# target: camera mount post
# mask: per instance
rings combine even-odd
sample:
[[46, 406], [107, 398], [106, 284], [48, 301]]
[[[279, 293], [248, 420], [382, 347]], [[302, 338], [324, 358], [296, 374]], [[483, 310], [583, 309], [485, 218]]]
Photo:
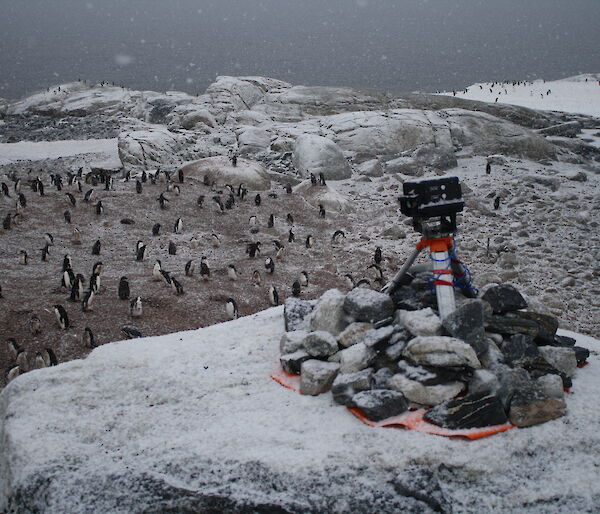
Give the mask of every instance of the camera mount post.
[[454, 273], [458, 276], [464, 275], [465, 269], [459, 261], [450, 258], [454, 246], [453, 235], [456, 231], [456, 214], [463, 209], [462, 193], [457, 177], [444, 177], [405, 182], [403, 186], [404, 195], [400, 197], [401, 212], [413, 218], [413, 227], [423, 235], [413, 252], [391, 281], [382, 288], [382, 292], [392, 295], [422, 250], [427, 248], [433, 264], [434, 282], [439, 314], [442, 319], [455, 310], [454, 283]]

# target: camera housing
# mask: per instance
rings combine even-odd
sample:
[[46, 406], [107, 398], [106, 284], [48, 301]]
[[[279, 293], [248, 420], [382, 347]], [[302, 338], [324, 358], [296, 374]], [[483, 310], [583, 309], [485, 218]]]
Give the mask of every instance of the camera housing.
[[401, 211], [405, 215], [412, 218], [414, 229], [428, 238], [446, 236], [456, 232], [456, 214], [462, 211], [465, 203], [462, 199], [462, 192], [458, 177], [451, 176], [449, 177], [429, 178], [418, 180], [408, 181], [403, 184], [403, 191], [404, 195], [399, 198]]

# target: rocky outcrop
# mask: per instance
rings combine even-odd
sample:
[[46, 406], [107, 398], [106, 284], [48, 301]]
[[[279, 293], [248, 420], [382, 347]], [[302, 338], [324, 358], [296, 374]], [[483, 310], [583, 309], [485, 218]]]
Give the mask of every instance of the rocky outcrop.
[[206, 158], [187, 164], [181, 168], [186, 176], [193, 177], [202, 182], [206, 176], [210, 184], [214, 183], [220, 186], [224, 186], [228, 183], [237, 188], [241, 183], [247, 188], [251, 190], [268, 190], [270, 187], [270, 179], [264, 168], [258, 162], [240, 158], [237, 161], [235, 168], [226, 156], [215, 156]]
[[307, 178], [312, 174], [318, 177], [321, 173], [328, 180], [342, 180], [350, 177], [351, 173], [351, 169], [341, 150], [334, 142], [327, 138], [315, 135], [302, 135], [296, 139], [293, 154], [293, 163], [300, 176]]
[[162, 165], [175, 164], [179, 162], [179, 155], [184, 149], [184, 147], [187, 142], [184, 137], [169, 131], [164, 127], [155, 125], [143, 130], [136, 130], [120, 133], [118, 139], [118, 152], [120, 160], [125, 168], [140, 167], [146, 169], [159, 167]]

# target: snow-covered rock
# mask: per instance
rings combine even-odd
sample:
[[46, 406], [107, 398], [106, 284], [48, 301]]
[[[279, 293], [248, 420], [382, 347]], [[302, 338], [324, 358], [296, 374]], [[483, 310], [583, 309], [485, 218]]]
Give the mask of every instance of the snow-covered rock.
[[322, 173], [326, 180], [342, 180], [351, 177], [351, 169], [346, 158], [340, 148], [331, 140], [327, 138], [315, 135], [302, 135], [296, 139], [293, 154], [293, 163], [300, 176], [307, 178], [311, 173], [317, 176]]
[[345, 329], [349, 322], [343, 309], [345, 297], [345, 294], [335, 288], [327, 291], [322, 295], [310, 316], [309, 321], [311, 330], [316, 331], [324, 330], [336, 336]]
[[186, 176], [194, 177], [201, 181], [207, 176], [210, 182], [214, 182], [220, 186], [230, 184], [236, 187], [243, 183], [246, 188], [252, 190], [268, 190], [270, 187], [270, 179], [264, 168], [260, 163], [246, 159], [238, 158], [237, 162], [237, 166], [234, 167], [226, 156], [216, 156], [202, 159], [187, 164], [181, 168]]
[[437, 405], [446, 400], [453, 398], [465, 389], [464, 383], [458, 382], [451, 382], [442, 384], [430, 385], [426, 385], [411, 379], [401, 374], [395, 374], [388, 382], [388, 388], [401, 392], [408, 400], [422, 405], [433, 406]]
[[328, 183], [324, 186], [313, 186], [310, 180], [304, 180], [293, 188], [294, 193], [300, 194], [311, 206], [318, 208], [319, 204], [322, 204], [326, 210], [330, 210], [338, 212], [348, 212], [352, 210], [352, 206], [350, 200], [344, 195], [336, 190]]
[[118, 149], [119, 157], [124, 167], [143, 167], [147, 169], [172, 164], [179, 162], [178, 155], [183, 148], [185, 141], [183, 137], [173, 133], [166, 129], [166, 127], [158, 125], [153, 125], [144, 130], [137, 130], [120, 133], [118, 139]]
[[457, 367], [464, 366], [476, 369], [482, 368], [472, 347], [466, 343], [458, 339], [444, 336], [419, 336], [408, 342], [403, 352], [404, 357], [418, 364], [422, 365], [438, 367]]

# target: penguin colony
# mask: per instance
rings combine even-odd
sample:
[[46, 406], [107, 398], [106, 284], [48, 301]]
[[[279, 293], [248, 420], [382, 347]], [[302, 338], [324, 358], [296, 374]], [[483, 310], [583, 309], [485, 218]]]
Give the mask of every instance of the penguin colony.
[[[2, 266], [6, 271], [0, 277], [0, 363], [5, 371], [2, 385], [29, 370], [84, 356], [96, 346], [111, 341], [195, 328], [249, 314], [280, 304], [288, 297], [315, 298], [331, 287], [382, 287], [383, 273], [373, 273], [366, 266], [382, 259], [380, 254], [352, 248], [353, 235], [343, 216], [328, 210], [321, 204], [314, 208], [293, 192], [290, 184], [275, 184], [270, 191], [251, 192], [243, 183], [219, 186], [206, 177], [184, 177], [182, 172], [150, 170], [122, 177], [81, 169], [52, 174], [40, 169], [1, 175], [0, 216], [4, 223], [0, 235], [3, 247]], [[351, 279], [349, 255], [359, 255], [364, 269]], [[312, 188], [326, 187], [324, 176], [311, 176]], [[26, 305], [22, 291], [28, 291]]]

